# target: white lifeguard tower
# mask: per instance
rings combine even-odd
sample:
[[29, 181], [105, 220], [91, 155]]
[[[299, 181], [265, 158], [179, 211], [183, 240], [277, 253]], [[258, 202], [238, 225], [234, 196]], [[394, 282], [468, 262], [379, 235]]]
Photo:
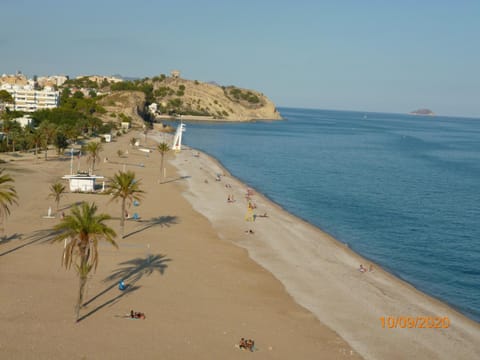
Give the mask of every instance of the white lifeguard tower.
[[177, 151], [181, 151], [182, 133], [186, 131], [185, 126], [186, 125], [182, 123], [181, 122], [177, 128], [176, 133], [175, 132], [172, 148], [172, 150]]

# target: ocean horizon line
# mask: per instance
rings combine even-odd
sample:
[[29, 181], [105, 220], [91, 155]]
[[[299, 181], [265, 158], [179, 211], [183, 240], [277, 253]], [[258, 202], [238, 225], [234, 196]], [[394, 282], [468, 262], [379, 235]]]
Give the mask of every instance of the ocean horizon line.
[[411, 114], [408, 112], [377, 111], [367, 110], [345, 109], [326, 108], [316, 107], [310, 107], [277, 105], [277, 109], [281, 110], [282, 109], [301, 110], [322, 111], [341, 112], [354, 113], [375, 114], [379, 114], [398, 115], [403, 116], [401, 115], [423, 118], [434, 118], [438, 117], [443, 118], [457, 118], [469, 120], [480, 120], [480, 115], [447, 115], [439, 113], [435, 113], [435, 115], [421, 115]]

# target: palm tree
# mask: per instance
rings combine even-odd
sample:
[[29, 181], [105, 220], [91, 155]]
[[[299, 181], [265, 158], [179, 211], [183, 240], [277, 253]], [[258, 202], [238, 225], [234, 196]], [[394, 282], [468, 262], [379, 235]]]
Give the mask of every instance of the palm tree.
[[89, 155], [88, 154], [88, 159], [89, 163], [91, 160], [92, 164], [92, 171], [96, 170], [95, 169], [95, 165], [96, 161], [100, 159], [99, 155], [100, 153], [103, 149], [103, 144], [100, 142], [89, 142], [86, 146], [85, 150]]
[[12, 183], [14, 182], [13, 178], [8, 174], [3, 173], [5, 169], [0, 169], [0, 222], [2, 223], [10, 213], [10, 206], [14, 204], [18, 204], [17, 202], [18, 196], [16, 192], [15, 188]]
[[34, 129], [30, 135], [30, 141], [31, 145], [33, 145], [35, 149], [35, 155], [37, 158], [38, 152], [38, 148], [42, 141], [42, 134], [39, 130], [35, 129]]
[[165, 154], [169, 152], [171, 150], [169, 146], [166, 142], [163, 142], [159, 144], [157, 148], [161, 155], [161, 168], [160, 166], [161, 173], [161, 177], [164, 178], [164, 168], [163, 166], [164, 162], [164, 158]]
[[49, 197], [51, 197], [55, 199], [56, 205], [56, 209], [58, 213], [59, 206], [59, 203], [61, 199], [61, 198], [64, 194], [66, 189], [65, 185], [59, 182], [55, 182], [57, 183], [52, 184], [50, 188], [51, 194], [50, 192]]
[[57, 129], [55, 125], [52, 123], [48, 121], [43, 121], [40, 125], [38, 129], [42, 135], [44, 150], [45, 150], [45, 160], [47, 160], [48, 146], [52, 140], [55, 134]]
[[119, 247], [114, 240], [116, 234], [114, 230], [106, 225], [104, 222], [112, 217], [107, 214], [96, 214], [97, 207], [94, 203], [90, 204], [83, 202], [80, 207], [75, 205], [72, 210], [70, 215], [68, 215], [58, 224], [53, 229], [60, 232], [52, 241], [57, 242], [66, 241], [62, 260], [62, 264], [67, 269], [71, 268], [72, 263], [74, 263], [80, 279], [78, 298], [76, 306], [76, 319], [79, 320], [79, 316], [80, 308], [83, 302], [84, 292], [88, 276], [92, 270], [96, 270], [98, 263], [98, 240], [105, 240], [117, 248]]
[[135, 173], [131, 171], [124, 172], [120, 171], [113, 176], [110, 180], [110, 188], [107, 193], [114, 195], [111, 201], [121, 199], [121, 225], [122, 237], [124, 237], [124, 231], [125, 217], [126, 205], [127, 199], [130, 203], [134, 200], [140, 200], [144, 191], [140, 189], [140, 180], [135, 180]]

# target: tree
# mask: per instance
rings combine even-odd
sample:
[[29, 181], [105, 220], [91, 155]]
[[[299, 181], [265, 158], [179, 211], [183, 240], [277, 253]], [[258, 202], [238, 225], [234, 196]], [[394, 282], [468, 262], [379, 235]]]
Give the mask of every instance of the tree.
[[35, 153], [34, 151], [36, 158], [38, 154], [38, 148], [40, 145], [42, 141], [42, 134], [39, 130], [35, 129], [31, 132], [31, 133], [29, 137], [30, 142], [33, 147], [34, 145]]
[[59, 182], [55, 182], [57, 183], [52, 184], [50, 188], [51, 194], [50, 192], [49, 197], [54, 198], [54, 199], [56, 203], [56, 210], [58, 213], [59, 205], [60, 201], [66, 190], [66, 186]]
[[166, 142], [161, 142], [157, 147], [157, 148], [161, 155], [161, 164], [160, 171], [161, 169], [161, 174], [162, 180], [164, 177], [164, 158], [165, 154], [169, 152], [171, 150], [169, 146]]
[[23, 131], [20, 124], [16, 121], [13, 121], [13, 125], [10, 130], [9, 132], [9, 136], [12, 144], [12, 152], [15, 152], [16, 150], [16, 143], [19, 138], [23, 132]]
[[64, 127], [60, 127], [56, 133], [54, 138], [53, 141], [54, 145], [57, 149], [57, 154], [59, 155], [64, 152], [64, 151], [68, 146], [69, 145], [67, 135], [66, 136], [67, 131]]
[[108, 191], [109, 194], [113, 195], [111, 201], [121, 199], [121, 223], [122, 237], [124, 237], [124, 229], [125, 219], [126, 205], [127, 199], [130, 203], [134, 200], [140, 200], [144, 191], [140, 189], [140, 181], [135, 179], [135, 173], [131, 171], [124, 172], [120, 171], [113, 176], [110, 180], [110, 188]]
[[93, 163], [92, 164], [92, 171], [96, 170], [95, 169], [95, 165], [96, 161], [100, 159], [99, 155], [100, 153], [103, 149], [103, 144], [100, 142], [89, 142], [86, 146], [85, 150], [88, 154], [88, 161]]
[[3, 223], [7, 216], [10, 215], [10, 206], [14, 204], [18, 204], [17, 202], [18, 196], [15, 188], [12, 183], [14, 182], [13, 178], [8, 174], [4, 173], [4, 169], [0, 169], [0, 221]]
[[43, 121], [40, 125], [38, 130], [42, 135], [42, 142], [45, 152], [45, 160], [47, 160], [48, 146], [53, 138], [56, 132], [56, 126], [52, 123], [48, 121]]
[[96, 270], [98, 263], [98, 244], [99, 240], [105, 240], [117, 248], [119, 247], [114, 240], [117, 233], [103, 222], [112, 218], [107, 214], [96, 214], [98, 208], [94, 203], [90, 204], [83, 202], [79, 208], [76, 204], [72, 209], [71, 214], [66, 216], [61, 222], [53, 228], [61, 233], [52, 240], [56, 242], [66, 241], [62, 260], [62, 264], [67, 269], [71, 268], [73, 262], [79, 276], [79, 289], [78, 298], [76, 306], [76, 319], [79, 320], [80, 309], [83, 302], [84, 292], [88, 277], [92, 270]]
[[0, 90], [0, 103], [10, 103], [10, 104], [14, 102], [13, 98], [9, 92], [5, 90]]

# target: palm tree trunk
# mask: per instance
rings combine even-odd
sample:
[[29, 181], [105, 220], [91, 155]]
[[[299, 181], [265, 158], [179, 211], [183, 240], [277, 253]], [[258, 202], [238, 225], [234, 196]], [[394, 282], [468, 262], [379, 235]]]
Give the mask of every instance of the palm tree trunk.
[[125, 198], [122, 198], [122, 205], [121, 222], [121, 226], [122, 238], [124, 237], [124, 233], [125, 217], [125, 212], [126, 202]]
[[163, 167], [164, 161], [164, 155], [162, 152], [161, 157], [161, 179], [164, 179], [164, 165]]
[[76, 306], [76, 320], [78, 323], [80, 316], [80, 309], [83, 302], [84, 292], [87, 281], [87, 274], [84, 274], [80, 273], [80, 282], [79, 287], [78, 300]]

